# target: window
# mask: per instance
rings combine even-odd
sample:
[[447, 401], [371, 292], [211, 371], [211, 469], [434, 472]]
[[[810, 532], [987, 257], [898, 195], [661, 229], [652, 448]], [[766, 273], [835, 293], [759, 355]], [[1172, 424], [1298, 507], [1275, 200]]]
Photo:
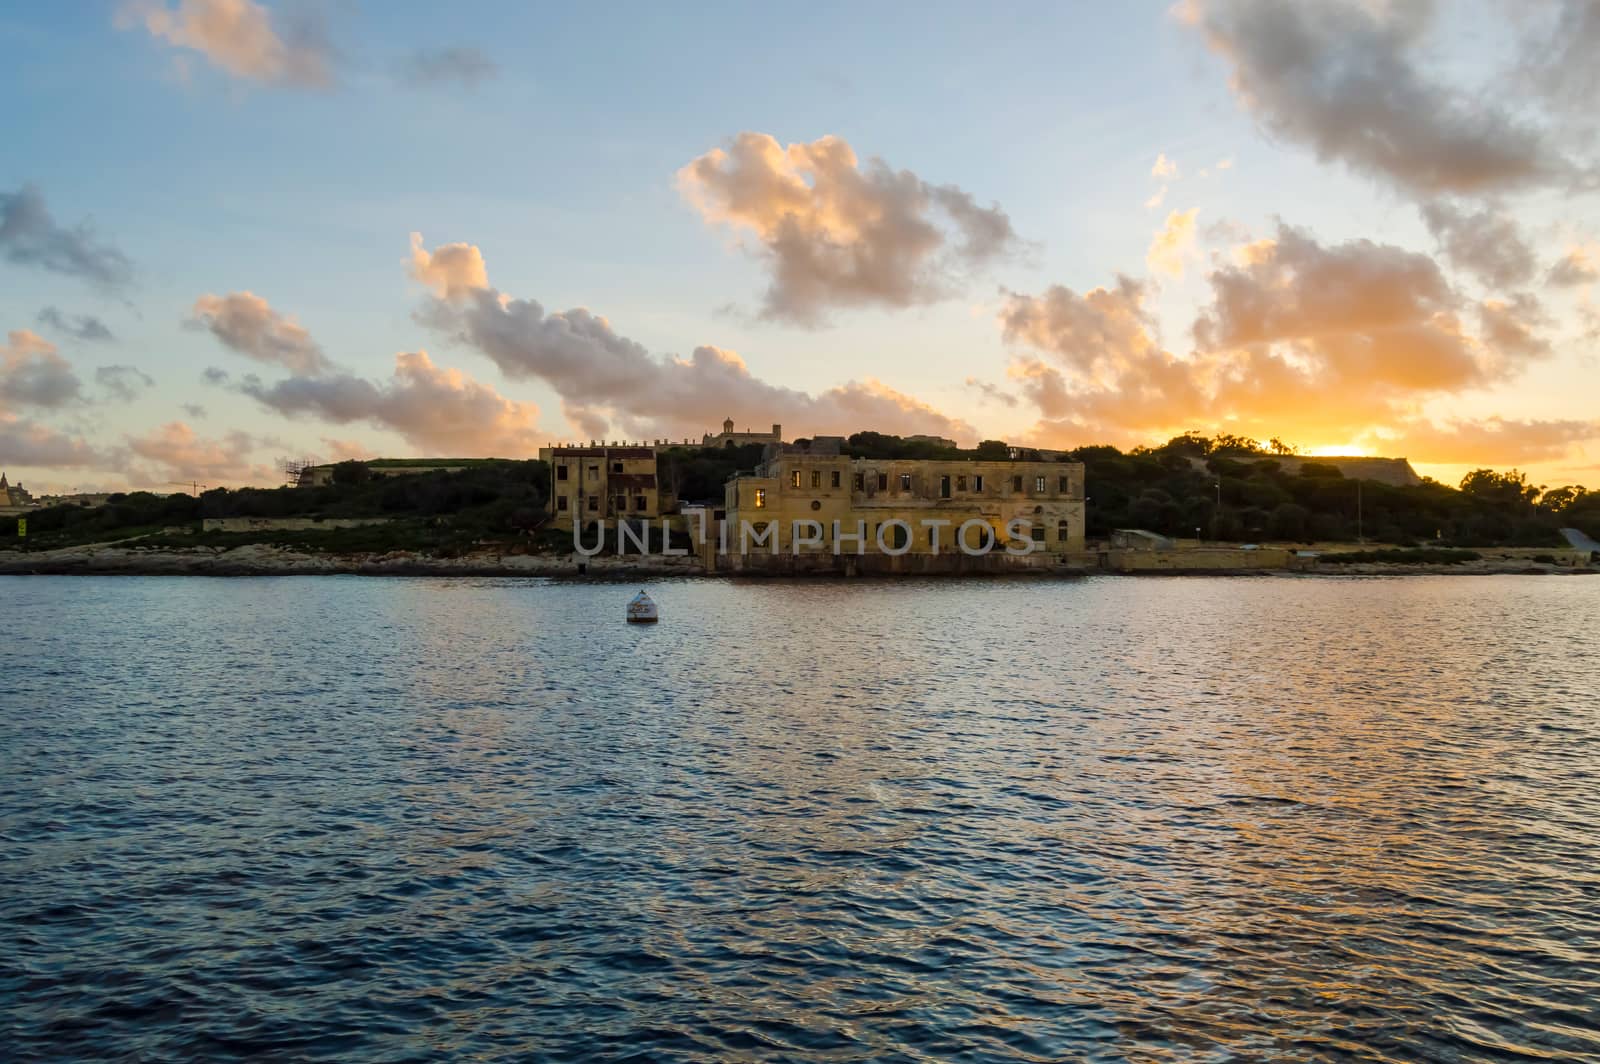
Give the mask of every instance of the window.
[[1031, 537], [1034, 542], [1045, 542], [1045, 526], [1036, 524], [1031, 526]]
[[899, 474], [899, 485], [901, 491], [911, 491], [912, 478], [910, 474]]
[[1020, 476], [1012, 476], [1012, 492], [1021, 492], [1023, 488], [1023, 478]]
[[615, 461], [611, 463], [611, 472], [615, 474], [621, 474], [623, 471], [623, 463], [620, 461]]
[[1035, 477], [1035, 493], [1042, 493], [1046, 491], [1046, 478], [1042, 476]]
[[598, 511], [598, 505], [599, 497], [592, 495], [588, 497], [588, 509], [591, 511]]
[[647, 500], [645, 496], [637, 496], [635, 499], [635, 509], [642, 511], [647, 508]]
[[853, 479], [853, 486], [854, 490], [859, 492], [864, 490], [864, 474], [860, 473], [855, 473]]
[[983, 478], [980, 474], [973, 477], [973, 491], [980, 493], [984, 490]]
[[556, 467], [556, 478], [559, 482], [568, 480], [569, 470], [568, 465], [562, 464]]
[[557, 497], [557, 510], [563, 512], [568, 510], [568, 496], [562, 495]]
[[948, 474], [940, 477], [940, 497], [947, 499], [951, 497], [951, 478]]
[[1065, 493], [1069, 490], [1069, 478], [1066, 476], [1060, 476], [1058, 479], [1058, 491]]
[[833, 488], [837, 488], [841, 487], [841, 472], [837, 470], [831, 472], [831, 479], [830, 486]]
[[879, 490], [887, 490], [888, 486], [888, 475], [885, 473], [879, 473], [877, 476], [877, 482]]
[[821, 487], [821, 470], [813, 470], [811, 473], [811, 487], [815, 489]]
[[956, 480], [956, 490], [963, 491], [967, 490], [967, 476], [958, 476]]
[[790, 486], [794, 488], [801, 488], [802, 480], [802, 475], [800, 470], [796, 469], [791, 472], [790, 479]]
[[589, 480], [594, 481], [599, 480], [599, 467], [596, 465], [592, 465], [588, 467]]
[[757, 487], [754, 491], [754, 499], [753, 504], [754, 508], [766, 508], [766, 489]]
[[1057, 539], [1062, 542], [1069, 541], [1069, 525], [1067, 521], [1063, 520], [1058, 522], [1057, 531]]

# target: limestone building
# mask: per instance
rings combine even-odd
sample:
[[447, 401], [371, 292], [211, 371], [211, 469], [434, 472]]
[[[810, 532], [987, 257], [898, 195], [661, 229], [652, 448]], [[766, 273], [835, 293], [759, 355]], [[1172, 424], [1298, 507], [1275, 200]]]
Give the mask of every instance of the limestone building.
[[17, 510], [31, 508], [35, 505], [32, 495], [20, 484], [10, 484], [5, 473], [0, 472], [0, 509]]
[[707, 433], [703, 436], [702, 447], [718, 447], [754, 443], [781, 444], [781, 424], [773, 424], [770, 433], [746, 431], [738, 432], [734, 430], [735, 422], [731, 417], [723, 422], [721, 433], [715, 435]]
[[[787, 445], [772, 450], [753, 474], [742, 474], [726, 482], [725, 507], [731, 551], [739, 551], [743, 521], [760, 530], [775, 522], [778, 554], [793, 553], [795, 521], [817, 521], [822, 527], [822, 544], [802, 546], [801, 553], [834, 553], [834, 521], [846, 537], [860, 528], [865, 532], [864, 552], [879, 553], [879, 531], [886, 527], [883, 542], [912, 554], [936, 553], [956, 553], [955, 537], [961, 525], [977, 518], [990, 527], [998, 548], [1008, 543], [1013, 528], [1024, 526], [1037, 551], [1062, 552], [1083, 550], [1085, 521], [1084, 466], [1080, 463], [1056, 461], [899, 460], [853, 458], [838, 454], [836, 448], [810, 449]], [[857, 553], [855, 541], [841, 540], [839, 553]], [[975, 545], [985, 537], [974, 532], [968, 540]], [[924, 521], [940, 522], [931, 528]]]
[[599, 444], [588, 446], [542, 447], [539, 457], [551, 466], [550, 512], [554, 526], [571, 530], [576, 520], [583, 527], [605, 518], [610, 524], [620, 519], [653, 520], [673, 511], [677, 499], [659, 483], [657, 464], [658, 447], [648, 444], [610, 445]]

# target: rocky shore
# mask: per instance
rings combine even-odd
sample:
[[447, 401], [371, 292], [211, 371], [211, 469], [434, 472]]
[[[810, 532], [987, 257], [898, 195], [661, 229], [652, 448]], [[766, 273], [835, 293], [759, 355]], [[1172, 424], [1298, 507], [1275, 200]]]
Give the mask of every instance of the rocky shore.
[[[454, 557], [437, 557], [409, 551], [342, 554], [303, 552], [272, 545], [254, 544], [231, 547], [154, 548], [101, 544], [42, 551], [0, 551], [0, 575], [191, 575], [214, 576], [303, 575], [430, 576], [507, 576], [617, 578], [707, 575], [697, 558], [668, 556], [598, 556], [586, 559], [574, 554], [511, 554], [489, 551]], [[1228, 570], [1199, 566], [1137, 571], [1120, 575], [1385, 576], [1425, 574], [1485, 575], [1498, 574], [1600, 575], [1600, 566], [1577, 564], [1569, 557], [1553, 564], [1521, 556], [1487, 556], [1454, 564], [1401, 564], [1374, 562], [1317, 565], [1290, 572], [1276, 569]], [[1071, 571], [1079, 575], [1101, 571], [1086, 558]], [[1064, 575], [1060, 568], [1036, 571], [1032, 576]], [[746, 576], [771, 575], [747, 571]]]
[[702, 571], [694, 559], [675, 557], [599, 557], [584, 559], [577, 556], [483, 553], [447, 558], [403, 551], [374, 554], [338, 554], [302, 552], [269, 545], [255, 544], [227, 548], [145, 549], [117, 546], [93, 545], [32, 552], [0, 551], [0, 575], [38, 574], [75, 575], [192, 575], [217, 576], [298, 575], [578, 576], [607, 577], [694, 575]]

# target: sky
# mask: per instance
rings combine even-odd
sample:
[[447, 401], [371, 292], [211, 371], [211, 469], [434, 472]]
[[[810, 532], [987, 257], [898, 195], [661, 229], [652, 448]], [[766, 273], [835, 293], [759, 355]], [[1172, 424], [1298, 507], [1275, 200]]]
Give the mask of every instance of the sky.
[[576, 5], [136, 0], [132, 3], [0, 4], [0, 92], [8, 102], [0, 184], [0, 469], [35, 493], [281, 483], [283, 461], [382, 456], [530, 456], [552, 441], [681, 439], [781, 422], [786, 438], [871, 429], [1053, 447], [1156, 444], [1187, 430], [1281, 440], [1307, 453], [1397, 455], [1448, 484], [1475, 467], [1522, 468], [1536, 484], [1600, 484], [1600, 67], [1600, 0], [1484, 0], [1480, 2], [1189, 0], [1175, 4]]

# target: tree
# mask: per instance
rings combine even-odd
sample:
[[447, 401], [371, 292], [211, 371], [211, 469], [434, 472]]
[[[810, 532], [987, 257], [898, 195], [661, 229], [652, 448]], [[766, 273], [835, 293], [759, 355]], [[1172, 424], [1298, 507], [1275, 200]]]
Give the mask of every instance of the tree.
[[1284, 502], [1275, 507], [1272, 512], [1269, 525], [1270, 535], [1276, 539], [1292, 541], [1305, 541], [1311, 513], [1307, 507], [1291, 502]]
[[1583, 486], [1563, 486], [1546, 491], [1538, 502], [1538, 509], [1542, 512], [1553, 515], [1560, 514], [1570, 509], [1588, 494]]
[[337, 463], [332, 467], [331, 478], [333, 483], [341, 486], [363, 484], [372, 478], [372, 471], [365, 462], [352, 459]]
[[1512, 508], [1531, 506], [1538, 497], [1541, 489], [1528, 483], [1525, 474], [1513, 469], [1503, 474], [1487, 469], [1477, 469], [1467, 474], [1460, 483], [1462, 493], [1475, 499], [1501, 506]]

